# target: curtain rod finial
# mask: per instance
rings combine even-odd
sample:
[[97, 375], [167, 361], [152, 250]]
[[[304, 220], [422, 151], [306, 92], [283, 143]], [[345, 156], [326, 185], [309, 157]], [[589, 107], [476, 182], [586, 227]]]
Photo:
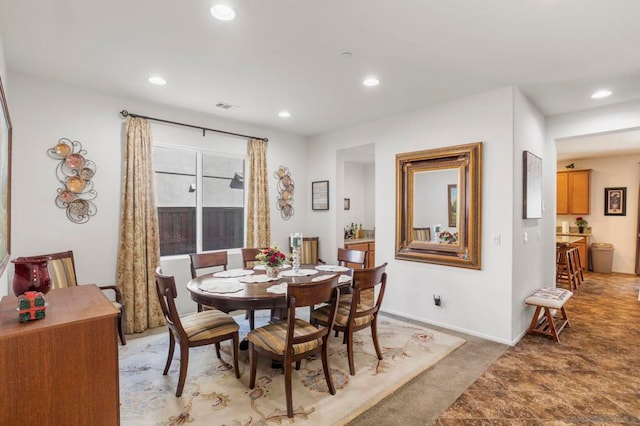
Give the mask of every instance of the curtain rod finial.
[[123, 110], [119, 113], [123, 116], [121, 117], [126, 117], [130, 114], [129, 113], [127, 110]]

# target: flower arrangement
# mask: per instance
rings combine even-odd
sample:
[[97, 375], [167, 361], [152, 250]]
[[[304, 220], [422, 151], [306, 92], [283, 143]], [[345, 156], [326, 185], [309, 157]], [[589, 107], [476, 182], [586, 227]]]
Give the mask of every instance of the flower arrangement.
[[262, 264], [269, 267], [280, 267], [287, 261], [287, 256], [283, 252], [279, 251], [278, 247], [274, 245], [263, 250], [256, 255], [256, 259]]
[[581, 227], [585, 227], [589, 224], [588, 223], [583, 217], [577, 217], [576, 220], [576, 226]]

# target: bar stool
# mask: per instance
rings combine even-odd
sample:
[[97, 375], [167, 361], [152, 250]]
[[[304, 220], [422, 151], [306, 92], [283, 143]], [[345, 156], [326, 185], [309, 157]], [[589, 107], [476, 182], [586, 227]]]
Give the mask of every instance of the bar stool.
[[579, 253], [578, 248], [566, 245], [557, 247], [556, 279], [556, 284], [566, 284], [569, 288], [569, 290], [577, 290], [582, 283], [583, 279], [582, 271], [579, 259]]

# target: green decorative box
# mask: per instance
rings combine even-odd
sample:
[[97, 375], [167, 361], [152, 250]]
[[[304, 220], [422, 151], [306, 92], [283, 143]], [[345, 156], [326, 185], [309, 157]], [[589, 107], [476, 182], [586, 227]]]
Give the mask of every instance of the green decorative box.
[[45, 316], [46, 305], [43, 293], [32, 291], [28, 291], [19, 297], [19, 322], [25, 322], [43, 319]]

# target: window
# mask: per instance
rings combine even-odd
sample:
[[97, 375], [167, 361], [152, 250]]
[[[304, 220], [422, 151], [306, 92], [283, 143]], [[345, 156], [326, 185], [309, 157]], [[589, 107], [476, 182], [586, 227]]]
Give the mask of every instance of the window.
[[244, 239], [244, 159], [220, 154], [181, 148], [155, 146], [153, 154], [160, 237], [160, 251], [163, 256], [242, 247]]

